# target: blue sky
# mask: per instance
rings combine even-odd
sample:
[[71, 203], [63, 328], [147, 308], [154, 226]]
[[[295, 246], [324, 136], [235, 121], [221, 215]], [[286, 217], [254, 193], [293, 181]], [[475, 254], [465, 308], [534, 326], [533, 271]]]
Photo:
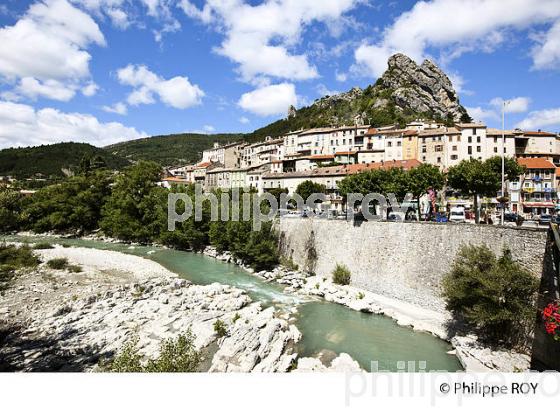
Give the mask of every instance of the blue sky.
[[99, 146], [145, 136], [184, 132], [249, 132], [284, 116], [290, 104], [304, 107], [323, 95], [373, 83], [384, 70], [388, 56], [402, 51], [419, 62], [430, 57], [449, 74], [471, 116], [499, 128], [501, 99], [512, 100], [507, 110], [507, 126], [560, 131], [560, 0], [433, 0], [429, 1], [323, 0], [47, 0], [1, 0], [0, 11], [0, 148], [67, 141], [86, 141]]

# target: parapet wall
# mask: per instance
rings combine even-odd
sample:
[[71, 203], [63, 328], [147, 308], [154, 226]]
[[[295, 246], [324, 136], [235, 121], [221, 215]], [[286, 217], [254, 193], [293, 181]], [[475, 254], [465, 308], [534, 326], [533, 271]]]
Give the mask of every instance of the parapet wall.
[[364, 222], [357, 226], [351, 222], [339, 220], [325, 220], [310, 218], [281, 218], [277, 226], [280, 234], [282, 253], [301, 267], [314, 271], [318, 275], [329, 276], [337, 263], [346, 265], [352, 273], [352, 285], [439, 311], [444, 311], [444, 302], [440, 295], [440, 285], [443, 275], [448, 272], [458, 251], [463, 244], [487, 245], [499, 255], [505, 246], [512, 251], [513, 258], [540, 279], [544, 268], [547, 239], [547, 230], [542, 230], [482, 225], [460, 224]]

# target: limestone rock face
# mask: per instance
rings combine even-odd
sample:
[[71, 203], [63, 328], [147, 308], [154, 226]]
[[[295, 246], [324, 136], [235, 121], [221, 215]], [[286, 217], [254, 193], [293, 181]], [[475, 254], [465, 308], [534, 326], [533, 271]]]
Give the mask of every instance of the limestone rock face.
[[448, 76], [437, 66], [429, 60], [425, 60], [421, 65], [417, 65], [413, 60], [402, 54], [397, 54], [388, 59], [388, 69], [381, 78], [379, 84], [384, 88], [392, 90], [392, 96], [397, 106], [403, 109], [410, 109], [416, 112], [431, 112], [445, 119], [450, 116], [457, 122], [465, 112], [464, 108], [460, 105], [458, 97]]

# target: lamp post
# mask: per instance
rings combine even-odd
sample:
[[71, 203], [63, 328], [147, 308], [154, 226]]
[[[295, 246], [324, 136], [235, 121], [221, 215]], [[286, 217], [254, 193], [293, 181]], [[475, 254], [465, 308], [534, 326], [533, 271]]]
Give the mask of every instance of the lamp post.
[[[502, 150], [501, 154], [502, 160], [501, 189], [501, 193], [502, 199], [505, 199], [505, 114], [506, 108], [510, 101], [504, 100], [502, 106]], [[501, 213], [501, 225], [504, 225], [505, 202], [502, 200]]]

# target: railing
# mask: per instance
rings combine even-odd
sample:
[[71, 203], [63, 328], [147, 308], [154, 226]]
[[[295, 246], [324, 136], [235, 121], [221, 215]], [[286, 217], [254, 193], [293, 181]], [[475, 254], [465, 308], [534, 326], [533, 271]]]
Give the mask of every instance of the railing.
[[553, 235], [554, 240], [553, 253], [553, 263], [555, 276], [554, 279], [555, 299], [560, 299], [560, 291], [559, 287], [560, 281], [560, 234], [558, 224], [554, 223], [550, 224]]

